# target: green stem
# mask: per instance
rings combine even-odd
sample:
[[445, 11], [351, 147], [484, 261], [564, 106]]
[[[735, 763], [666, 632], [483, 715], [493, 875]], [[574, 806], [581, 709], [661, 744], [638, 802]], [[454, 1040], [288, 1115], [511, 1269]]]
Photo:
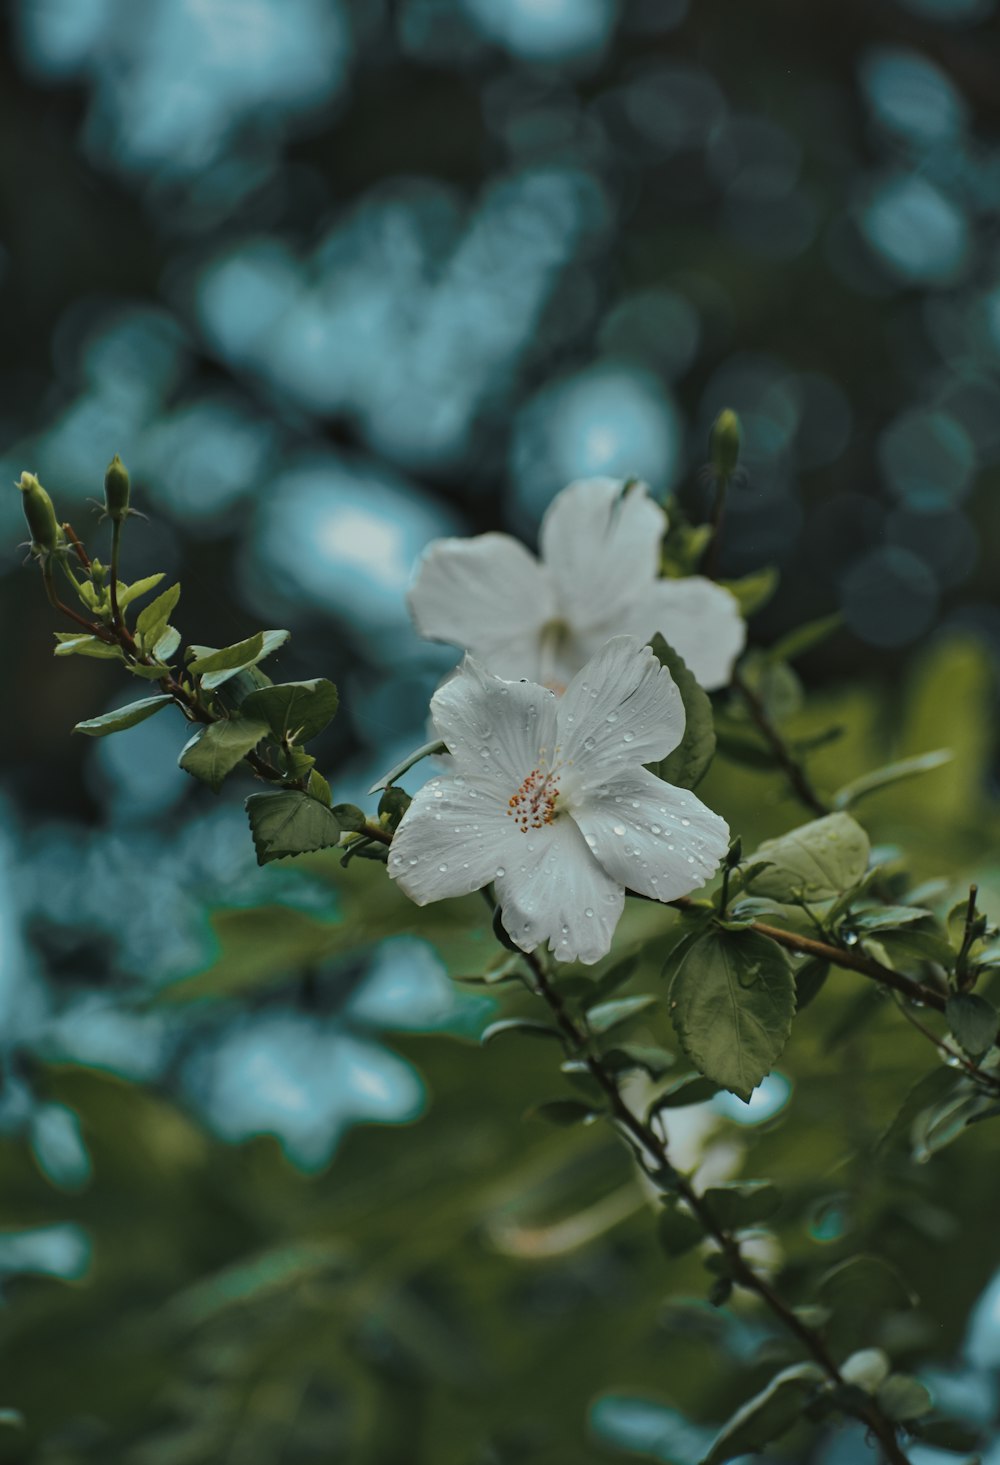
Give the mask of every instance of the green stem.
[[762, 700], [742, 676], [738, 669], [734, 668], [730, 685], [742, 698], [755, 724], [774, 755], [776, 760], [785, 773], [792, 788], [798, 798], [811, 812], [820, 817], [828, 814], [832, 811], [816, 791], [801, 762], [797, 759], [772, 721]]
[[118, 587], [121, 545], [122, 519], [115, 517], [112, 521], [112, 539], [109, 590], [113, 625], [119, 633], [125, 629], [124, 623], [118, 602]]

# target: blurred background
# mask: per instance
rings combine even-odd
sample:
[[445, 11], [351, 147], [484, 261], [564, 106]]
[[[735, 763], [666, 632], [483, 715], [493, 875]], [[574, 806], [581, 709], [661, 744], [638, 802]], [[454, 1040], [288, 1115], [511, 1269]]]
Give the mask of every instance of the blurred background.
[[[185, 587], [177, 620], [187, 639], [225, 645], [267, 624], [293, 630], [270, 675], [335, 679], [342, 711], [318, 749], [338, 800], [360, 800], [373, 778], [424, 739], [428, 697], [455, 654], [416, 639], [403, 600], [415, 555], [435, 536], [503, 528], [530, 541], [553, 494], [581, 474], [637, 475], [700, 518], [708, 425], [724, 405], [742, 415], [747, 475], [731, 499], [722, 571], [733, 578], [775, 565], [781, 588], [750, 630], [762, 645], [806, 618], [841, 611], [845, 629], [801, 664], [811, 709], [788, 714], [844, 733], [815, 763], [829, 788], [896, 754], [956, 744], [960, 755], [921, 796], [881, 794], [871, 805], [876, 837], [914, 850], [918, 873], [957, 884], [971, 871], [999, 902], [994, 734], [1000, 462], [1000, 29], [994, 0], [754, 0], [8, 0], [0, 61], [0, 587], [6, 703], [0, 830], [0, 1331], [6, 1354], [0, 1404], [24, 1411], [26, 1428], [0, 1425], [0, 1460], [168, 1465], [349, 1460], [366, 1465], [560, 1465], [627, 1455], [688, 1465], [779, 1346], [761, 1319], [706, 1309], [698, 1262], [663, 1264], [629, 1163], [599, 1126], [566, 1136], [519, 1117], [558, 1088], [550, 1055], [475, 1048], [496, 997], [450, 979], [485, 968], [492, 949], [473, 906], [414, 913], [372, 868], [320, 860], [256, 869], [236, 780], [216, 799], [175, 767], [185, 726], [165, 716], [104, 742], [70, 737], [71, 727], [132, 693], [100, 662], [51, 662], [53, 618], [24, 555], [17, 476], [35, 470], [94, 553], [104, 544], [90, 505], [114, 451], [128, 463], [143, 522], [126, 533], [127, 578], [164, 569]], [[847, 1021], [857, 994], [844, 985], [811, 1010], [795, 1050], [749, 1111], [728, 1101], [679, 1112], [679, 1152], [738, 1170], [752, 1148], [794, 1188], [786, 1253], [878, 1238], [930, 1279], [932, 1323], [889, 1318], [889, 1344], [984, 1430], [996, 1418], [1000, 1331], [988, 1125], [920, 1171], [902, 1163], [873, 1179], [863, 1155], [929, 1056], [887, 1016], [888, 1041], [865, 1047]], [[777, 774], [719, 763], [704, 794], [752, 844], [798, 818]], [[850, 1079], [853, 1105], [819, 1139], [783, 1125], [789, 1092], [821, 1130], [834, 1078]], [[822, 1465], [870, 1458], [850, 1431], [823, 1442]]]

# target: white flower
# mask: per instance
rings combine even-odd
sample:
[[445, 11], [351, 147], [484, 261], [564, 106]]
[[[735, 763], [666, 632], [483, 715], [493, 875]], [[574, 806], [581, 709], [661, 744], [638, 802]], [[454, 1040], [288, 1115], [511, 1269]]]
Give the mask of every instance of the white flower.
[[432, 541], [419, 563], [408, 606], [421, 636], [454, 643], [469, 651], [499, 676], [530, 679], [560, 690], [611, 635], [631, 634], [646, 642], [658, 630], [682, 657], [702, 686], [710, 691], [726, 684], [745, 641], [745, 626], [732, 593], [704, 578], [658, 579], [660, 544], [667, 522], [665, 512], [651, 499], [644, 484], [635, 484], [624, 494], [621, 480], [594, 478], [575, 482], [558, 494], [545, 514], [540, 531], [541, 561], [508, 534], [490, 533], [468, 539], [450, 538]]
[[642, 766], [667, 755], [681, 741], [685, 713], [676, 685], [649, 648], [630, 636], [613, 638], [574, 676], [562, 698], [535, 683], [502, 681], [467, 656], [456, 675], [439, 689], [430, 703], [434, 726], [452, 754], [454, 773], [432, 779], [418, 791], [395, 833], [388, 860], [388, 873], [417, 904], [468, 894], [493, 882], [506, 931], [523, 951], [548, 941], [558, 959], [595, 963], [608, 952], [627, 889], [667, 902], [696, 888], [711, 876], [728, 847], [728, 826], [690, 792], [668, 785]]

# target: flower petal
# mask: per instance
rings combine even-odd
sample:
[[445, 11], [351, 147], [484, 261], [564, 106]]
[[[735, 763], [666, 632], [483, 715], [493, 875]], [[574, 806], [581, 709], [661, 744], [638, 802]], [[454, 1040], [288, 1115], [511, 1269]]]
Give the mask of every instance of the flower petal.
[[541, 829], [504, 842], [504, 875], [496, 875], [496, 890], [505, 930], [522, 950], [533, 951], [540, 943], [549, 942], [556, 959], [593, 964], [607, 954], [624, 905], [624, 890], [594, 859], [573, 819], [563, 816]]
[[524, 546], [507, 534], [491, 533], [469, 539], [449, 538], [432, 541], [419, 561], [407, 602], [417, 630], [425, 638], [451, 642], [478, 655], [500, 674], [507, 672], [516, 677], [534, 675], [538, 665], [526, 659], [545, 624], [555, 616], [555, 599], [550, 576]]
[[493, 790], [486, 783], [461, 775], [432, 779], [416, 793], [393, 838], [387, 865], [388, 873], [410, 899], [419, 905], [480, 890], [496, 877], [507, 844], [523, 838], [508, 819]]
[[541, 757], [551, 757], [556, 740], [555, 694], [533, 683], [504, 681], [488, 672], [468, 655], [455, 675], [436, 691], [430, 703], [434, 726], [454, 756], [457, 770], [490, 781], [497, 804], [506, 813], [507, 799], [515, 793], [528, 774], [539, 767]]
[[665, 757], [681, 740], [685, 723], [683, 703], [674, 681], [649, 648], [630, 636], [618, 636], [606, 642], [599, 652], [578, 672], [557, 705], [558, 743], [565, 770], [561, 782], [572, 812], [574, 799], [593, 785], [603, 785], [616, 774]]
[[702, 687], [710, 692], [729, 683], [735, 661], [745, 644], [746, 627], [735, 598], [730, 591], [703, 577], [695, 576], [684, 579], [659, 579], [630, 606], [621, 629], [648, 641], [657, 630], [681, 656]]
[[663, 510], [650, 498], [646, 485], [636, 483], [622, 496], [624, 481], [610, 478], [592, 478], [574, 482], [556, 496], [545, 515], [539, 536], [545, 566], [552, 572], [558, 598], [558, 614], [576, 632], [606, 625], [609, 635], [625, 629], [621, 618], [627, 605], [653, 581], [658, 571], [660, 544], [667, 520]]
[[703, 804], [691, 791], [673, 787], [642, 768], [611, 780], [599, 790], [592, 791], [584, 803], [573, 809], [573, 815], [594, 855], [611, 877], [638, 893], [666, 902], [702, 886], [714, 873], [729, 847], [728, 824]]

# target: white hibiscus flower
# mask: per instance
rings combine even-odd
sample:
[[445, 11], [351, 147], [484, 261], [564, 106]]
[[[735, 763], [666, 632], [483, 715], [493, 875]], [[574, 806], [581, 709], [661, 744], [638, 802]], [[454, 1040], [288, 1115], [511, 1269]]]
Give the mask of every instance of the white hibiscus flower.
[[576, 674], [562, 698], [536, 683], [502, 681], [468, 656], [455, 676], [438, 690], [430, 703], [434, 726], [453, 757], [453, 773], [432, 779], [418, 791], [393, 837], [387, 871], [417, 905], [467, 894], [493, 882], [507, 933], [524, 952], [548, 941], [557, 959], [594, 963], [608, 953], [627, 889], [667, 902], [704, 884], [728, 849], [728, 825], [689, 791], [666, 784], [642, 766], [665, 757], [681, 741], [685, 712], [676, 685], [649, 648], [626, 636], [613, 638]]
[[660, 545], [668, 519], [641, 483], [624, 492], [621, 479], [593, 478], [574, 482], [556, 496], [545, 515], [540, 532], [541, 561], [511, 536], [498, 533], [433, 541], [420, 559], [408, 603], [417, 630], [426, 638], [451, 642], [471, 652], [498, 676], [529, 679], [560, 690], [608, 638], [617, 634], [631, 634], [646, 642], [658, 630], [682, 657], [705, 690], [726, 685], [745, 640], [745, 626], [733, 594], [704, 577], [658, 578]]

